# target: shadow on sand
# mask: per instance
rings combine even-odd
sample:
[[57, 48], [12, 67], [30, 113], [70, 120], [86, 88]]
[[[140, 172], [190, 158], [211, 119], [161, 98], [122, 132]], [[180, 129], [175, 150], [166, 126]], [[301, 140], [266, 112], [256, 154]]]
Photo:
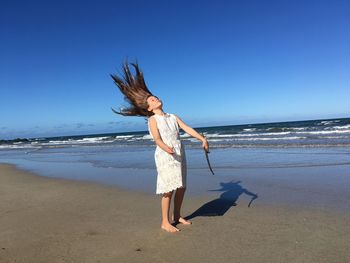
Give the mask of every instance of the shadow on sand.
[[184, 219], [191, 219], [198, 216], [223, 216], [232, 206], [236, 206], [236, 202], [240, 196], [240, 195], [245, 194], [252, 197], [248, 207], [252, 204], [253, 200], [257, 199], [258, 195], [251, 192], [244, 188], [240, 185], [241, 181], [233, 182], [232, 181], [227, 183], [221, 182], [221, 189], [209, 190], [210, 191], [218, 191], [223, 192], [220, 197], [209, 202], [203, 205], [190, 215]]

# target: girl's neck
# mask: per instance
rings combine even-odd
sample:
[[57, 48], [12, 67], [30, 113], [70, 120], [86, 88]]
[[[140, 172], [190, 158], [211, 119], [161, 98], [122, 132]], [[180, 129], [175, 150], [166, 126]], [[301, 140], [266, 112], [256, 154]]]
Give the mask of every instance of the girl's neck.
[[163, 116], [164, 115], [165, 115], [164, 111], [161, 109], [154, 109], [153, 112], [154, 114]]

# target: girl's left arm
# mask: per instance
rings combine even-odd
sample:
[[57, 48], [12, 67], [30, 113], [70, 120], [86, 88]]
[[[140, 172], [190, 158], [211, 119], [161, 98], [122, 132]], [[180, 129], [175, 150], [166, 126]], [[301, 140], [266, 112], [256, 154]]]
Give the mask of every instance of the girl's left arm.
[[178, 116], [174, 114], [177, 120], [177, 122], [181, 129], [182, 129], [187, 133], [193, 137], [198, 139], [198, 140], [202, 141], [203, 145], [201, 146], [204, 147], [207, 152], [209, 151], [209, 145], [207, 139], [200, 134], [192, 128], [184, 123]]

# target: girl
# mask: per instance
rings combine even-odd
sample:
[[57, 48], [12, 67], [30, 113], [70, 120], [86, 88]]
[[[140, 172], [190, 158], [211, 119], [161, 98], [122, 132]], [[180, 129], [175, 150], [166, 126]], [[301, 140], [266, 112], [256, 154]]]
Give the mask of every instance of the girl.
[[[147, 87], [144, 80], [143, 75], [137, 64], [131, 63], [135, 70], [135, 75], [131, 74], [127, 61], [123, 66], [123, 79], [116, 75], [111, 75], [115, 83], [123, 94], [130, 105], [128, 108], [116, 111], [112, 108], [115, 113], [127, 116], [143, 116], [147, 117], [149, 133], [157, 145], [155, 152], [155, 160], [157, 171], [157, 181], [156, 194], [162, 194], [161, 204], [162, 212], [162, 219], [161, 228], [169, 232], [176, 232], [181, 231], [175, 226], [179, 224], [189, 225], [193, 223], [181, 217], [181, 207], [186, 187], [187, 168], [186, 163], [185, 149], [179, 135], [179, 127], [183, 129], [185, 132], [201, 141], [205, 150], [209, 152], [209, 145], [206, 139], [192, 128], [186, 125], [177, 115], [173, 114], [165, 113], [162, 108], [163, 104], [161, 100], [150, 92]], [[175, 190], [173, 218], [174, 223], [172, 225], [169, 220], [169, 212], [171, 199]]]

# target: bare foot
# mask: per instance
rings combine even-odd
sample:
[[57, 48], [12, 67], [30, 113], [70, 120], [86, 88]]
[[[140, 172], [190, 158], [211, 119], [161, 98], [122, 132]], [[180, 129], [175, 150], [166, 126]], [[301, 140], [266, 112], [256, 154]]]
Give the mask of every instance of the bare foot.
[[168, 223], [169, 224], [162, 224], [161, 227], [162, 229], [168, 232], [174, 233], [179, 231], [181, 230], [177, 228]]
[[193, 223], [191, 221], [187, 220], [183, 219], [185, 218], [180, 217], [178, 220], [174, 220], [176, 224], [180, 224], [178, 223], [186, 225], [190, 225]]

